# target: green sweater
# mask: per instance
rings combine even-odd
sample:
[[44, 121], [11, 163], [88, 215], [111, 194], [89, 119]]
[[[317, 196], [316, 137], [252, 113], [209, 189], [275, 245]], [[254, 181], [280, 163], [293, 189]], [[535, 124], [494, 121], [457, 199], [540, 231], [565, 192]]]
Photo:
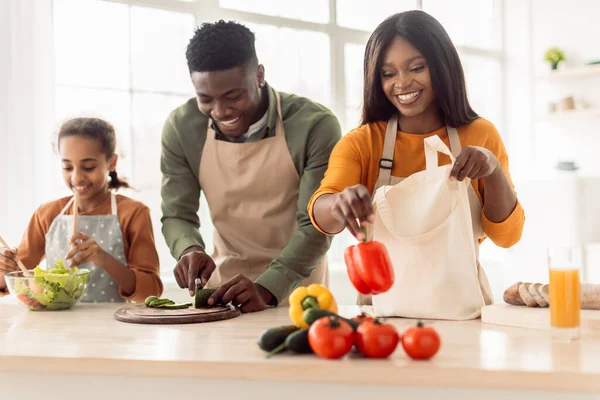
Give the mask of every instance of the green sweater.
[[[300, 177], [299, 195], [296, 214], [297, 224], [296, 229], [288, 243], [256, 282], [271, 292], [276, 298], [278, 303], [287, 297], [314, 269], [326, 254], [331, 244], [331, 238], [318, 232], [311, 223], [307, 209], [309, 199], [318, 188], [328, 165], [330, 153], [341, 137], [341, 128], [335, 115], [327, 108], [302, 97], [280, 92], [285, 137], [292, 160]], [[199, 167], [207, 132], [208, 118], [199, 111], [196, 99], [192, 98], [171, 113], [164, 125], [162, 136], [161, 170], [162, 174], [162, 232], [173, 256], [178, 260], [187, 248], [198, 245], [205, 247], [199, 230], [200, 224], [198, 214], [201, 189], [199, 182]], [[276, 102], [273, 90], [268, 86], [269, 104], [267, 115], [267, 123], [263, 130], [250, 136], [247, 141], [260, 140], [274, 135], [277, 117]], [[217, 133], [217, 140], [228, 140], [226, 136]], [[263, 181], [256, 184], [269, 184]]]

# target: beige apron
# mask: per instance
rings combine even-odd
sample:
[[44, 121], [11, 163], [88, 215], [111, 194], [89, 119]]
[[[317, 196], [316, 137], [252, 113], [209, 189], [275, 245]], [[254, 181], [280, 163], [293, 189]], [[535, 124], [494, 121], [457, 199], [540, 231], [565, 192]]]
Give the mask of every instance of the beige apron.
[[[459, 298], [448, 294], [451, 290], [451, 283], [447, 273], [443, 275], [423, 269], [419, 271], [412, 270], [413, 275], [399, 268], [407, 254], [397, 253], [400, 247], [407, 245], [412, 249], [420, 249], [422, 253], [417, 250], [417, 261], [422, 256], [422, 262], [419, 267], [426, 265], [432, 249], [427, 248], [426, 238], [422, 237], [416, 240], [399, 240], [394, 234], [390, 234], [381, 217], [381, 211], [385, 214], [386, 221], [394, 218], [394, 209], [399, 210], [404, 204], [390, 204], [387, 210], [378, 210], [378, 205], [389, 190], [407, 179], [391, 176], [397, 132], [397, 117], [395, 114], [388, 122], [378, 180], [374, 189], [374, 203], [376, 210], [376, 221], [373, 228], [369, 230], [369, 236], [375, 240], [381, 240], [387, 247], [393, 262], [397, 281], [388, 293], [376, 296], [375, 313], [380, 314], [411, 317], [454, 319], [466, 319], [478, 317], [477, 305], [460, 311], [460, 305], [437, 305], [433, 296], [425, 295], [422, 301], [429, 304], [420, 307], [415, 305], [406, 309], [398, 304], [389, 307], [385, 302], [407, 303], [409, 300], [398, 293], [398, 290], [408, 291], [399, 280], [407, 276], [417, 276], [421, 282], [432, 282], [431, 288], [425, 284], [416, 290], [425, 293], [435, 290], [446, 292], [447, 296], [439, 296], [440, 299]], [[479, 263], [479, 241], [484, 235], [481, 213], [481, 204], [470, 182], [467, 186], [468, 205], [472, 228], [461, 232], [472, 231], [475, 261], [472, 272], [468, 267], [450, 265], [452, 278], [464, 283], [460, 286], [471, 292], [466, 296], [471, 296], [470, 303], [478, 303], [481, 298], [480, 305], [492, 304], [491, 289], [484, 271]], [[451, 156], [457, 157], [461, 150], [460, 139], [456, 128], [447, 127]], [[432, 250], [436, 253], [447, 252], [441, 256], [448, 259], [453, 258], [453, 249], [446, 248], [440, 243]], [[430, 152], [427, 156], [428, 164], [437, 166], [437, 151]], [[372, 304], [371, 296], [358, 295], [358, 304]], [[410, 315], [413, 309], [417, 311], [418, 315]], [[418, 282], [411, 282], [410, 285], [418, 285]], [[411, 298], [413, 305], [416, 298]], [[425, 140], [431, 142], [432, 137]], [[447, 147], [440, 141], [442, 147]], [[436, 226], [431, 229], [441, 229]]]
[[[254, 281], [265, 271], [288, 243], [296, 228], [296, 214], [300, 179], [288, 149], [284, 131], [279, 94], [275, 91], [278, 117], [274, 136], [254, 142], [239, 143], [217, 140], [209, 119], [207, 136], [200, 163], [199, 181], [208, 203], [214, 228], [214, 252], [212, 256], [217, 267], [206, 285], [210, 288], [217, 288], [239, 274], [243, 275]], [[314, 282], [328, 286], [327, 256], [301, 285], [308, 285]], [[278, 305], [287, 304], [287, 298]]]

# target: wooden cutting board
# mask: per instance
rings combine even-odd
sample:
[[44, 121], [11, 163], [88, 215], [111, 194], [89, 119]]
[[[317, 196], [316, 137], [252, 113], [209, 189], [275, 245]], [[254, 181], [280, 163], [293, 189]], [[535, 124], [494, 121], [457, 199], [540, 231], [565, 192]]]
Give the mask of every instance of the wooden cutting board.
[[210, 322], [224, 320], [234, 318], [241, 314], [241, 310], [231, 305], [206, 308], [197, 308], [191, 307], [187, 309], [172, 310], [148, 307], [142, 304], [123, 308], [116, 311], [114, 315], [117, 320], [122, 322], [144, 324], [181, 324]]
[[[548, 307], [544, 308], [531, 308], [524, 306], [515, 306], [507, 304], [494, 304], [482, 308], [481, 313], [481, 319], [483, 323], [543, 330], [551, 330], [550, 319], [550, 310]], [[600, 333], [600, 310], [581, 310], [581, 333]]]

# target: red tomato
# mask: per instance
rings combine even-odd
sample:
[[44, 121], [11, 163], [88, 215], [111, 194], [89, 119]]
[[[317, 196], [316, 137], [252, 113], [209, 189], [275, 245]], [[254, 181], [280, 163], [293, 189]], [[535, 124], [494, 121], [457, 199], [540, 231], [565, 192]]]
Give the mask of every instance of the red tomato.
[[323, 358], [330, 359], [337, 359], [342, 357], [350, 351], [354, 344], [354, 332], [350, 324], [334, 316], [330, 317], [323, 317], [314, 322], [310, 327], [308, 337], [310, 346], [315, 353]]
[[424, 327], [423, 323], [419, 321], [416, 327], [408, 328], [402, 335], [401, 340], [403, 348], [410, 357], [417, 360], [424, 360], [433, 357], [439, 350], [441, 343], [438, 333], [432, 327]]
[[25, 305], [29, 306], [31, 303], [32, 301], [24, 294], [22, 293], [17, 296], [17, 297], [20, 302]]
[[372, 319], [363, 323], [357, 328], [356, 335], [356, 345], [359, 351], [367, 357], [376, 358], [385, 358], [392, 354], [396, 349], [399, 341], [399, 335], [396, 329], [393, 325], [382, 322], [376, 319]]
[[347, 247], [344, 253], [344, 259], [347, 267], [347, 271], [350, 279], [355, 288], [362, 294], [377, 294], [386, 292], [392, 287], [395, 278], [392, 264], [386, 248], [383, 243], [376, 241], [370, 241]]
[[374, 318], [370, 316], [363, 312], [363, 313], [360, 314], [352, 318], [351, 319], [361, 324], [368, 321], [373, 321], [374, 319]]

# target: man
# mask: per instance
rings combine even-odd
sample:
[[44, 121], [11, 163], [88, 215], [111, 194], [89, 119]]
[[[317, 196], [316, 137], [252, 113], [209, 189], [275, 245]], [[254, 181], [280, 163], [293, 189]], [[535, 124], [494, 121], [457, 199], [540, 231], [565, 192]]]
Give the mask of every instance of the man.
[[[162, 139], [162, 231], [173, 256], [178, 260], [174, 273], [180, 287], [189, 289], [194, 295], [196, 278], [201, 277], [202, 287], [217, 288], [208, 303], [232, 302], [246, 312], [259, 311], [285, 302], [291, 291], [301, 284], [315, 283], [328, 284], [326, 254], [332, 240], [312, 227], [307, 210], [308, 201], [323, 177], [332, 149], [342, 136], [339, 122], [330, 110], [305, 98], [276, 91], [265, 82], [265, 67], [259, 64], [254, 46], [255, 36], [247, 27], [234, 22], [219, 22], [201, 25], [190, 41], [186, 53], [187, 61], [196, 96], [172, 112], [165, 124]], [[215, 228], [214, 253], [208, 256], [199, 231], [198, 207], [201, 190], [205, 194]]]

